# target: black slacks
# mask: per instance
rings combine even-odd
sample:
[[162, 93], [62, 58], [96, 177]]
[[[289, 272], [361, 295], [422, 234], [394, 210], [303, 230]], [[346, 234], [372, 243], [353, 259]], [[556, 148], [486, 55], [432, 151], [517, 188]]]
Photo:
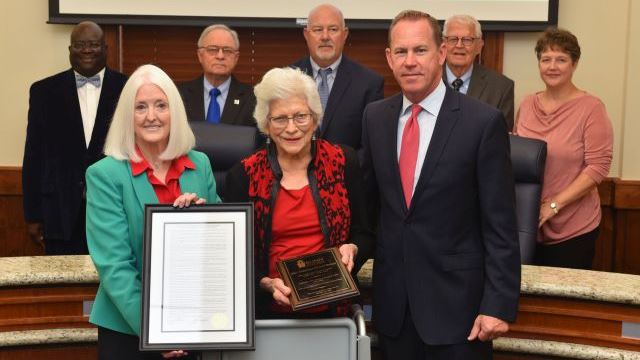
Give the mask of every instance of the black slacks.
[[442, 345], [429, 345], [423, 342], [416, 329], [408, 306], [407, 306], [401, 330], [397, 337], [389, 337], [379, 333], [379, 337], [384, 359], [389, 360], [401, 359], [406, 360], [491, 360], [493, 357], [492, 346], [492, 342], [482, 342], [478, 340], [456, 344]]
[[[139, 337], [122, 333], [98, 326], [98, 360], [158, 360], [163, 358], [160, 352], [143, 352], [139, 351]], [[198, 359], [198, 354], [189, 352], [189, 356], [178, 358], [182, 360], [193, 360]]]
[[593, 230], [584, 234], [580, 235], [557, 244], [549, 245], [544, 245], [538, 244], [536, 248], [536, 253], [534, 261], [536, 265], [591, 270], [595, 252], [595, 244], [600, 232], [599, 226]]

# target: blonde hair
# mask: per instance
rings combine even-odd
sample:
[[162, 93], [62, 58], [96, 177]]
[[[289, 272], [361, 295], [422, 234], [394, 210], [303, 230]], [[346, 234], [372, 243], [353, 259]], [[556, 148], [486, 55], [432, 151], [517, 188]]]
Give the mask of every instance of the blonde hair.
[[316, 82], [309, 76], [297, 68], [275, 68], [268, 71], [263, 77], [261, 82], [254, 87], [254, 91], [257, 101], [254, 113], [258, 128], [262, 133], [266, 134], [266, 129], [268, 121], [270, 103], [275, 100], [284, 100], [294, 97], [300, 97], [305, 98], [308, 106], [313, 115], [314, 123], [319, 126], [322, 118], [322, 107], [317, 89]]
[[129, 78], [122, 91], [106, 138], [104, 150], [105, 155], [121, 160], [131, 160], [138, 163], [142, 160], [135, 150], [134, 108], [136, 95], [141, 86], [147, 84], [154, 84], [164, 92], [168, 100], [171, 120], [168, 146], [159, 158], [166, 160], [172, 160], [185, 154], [195, 146], [195, 137], [188, 123], [186, 113], [183, 102], [176, 86], [166, 73], [158, 67], [151, 65], [142, 65]]

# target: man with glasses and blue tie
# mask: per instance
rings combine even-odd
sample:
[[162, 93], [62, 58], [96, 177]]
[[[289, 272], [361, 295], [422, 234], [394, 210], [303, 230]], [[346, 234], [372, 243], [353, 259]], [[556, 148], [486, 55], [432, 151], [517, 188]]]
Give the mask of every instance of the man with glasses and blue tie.
[[102, 29], [94, 22], [80, 22], [71, 32], [69, 49], [69, 58], [72, 68], [34, 83], [30, 89], [27, 133], [22, 172], [24, 213], [30, 239], [44, 248], [47, 255], [88, 254], [85, 233], [85, 172], [86, 168], [103, 157], [103, 146], [114, 109], [126, 80], [125, 76], [106, 67], [107, 47]]
[[476, 19], [468, 15], [455, 15], [444, 21], [443, 36], [447, 51], [446, 65], [443, 74], [443, 79], [445, 83], [455, 90], [484, 102], [500, 110], [505, 118], [508, 130], [511, 131], [514, 123], [514, 82], [505, 76], [474, 62], [476, 58], [481, 52], [484, 43], [482, 37], [481, 25]]
[[198, 41], [197, 55], [204, 74], [191, 81], [178, 85], [187, 113], [189, 121], [205, 121], [216, 124], [218, 123], [236, 125], [255, 126], [253, 115], [256, 102], [252, 87], [239, 81], [232, 75], [239, 58], [239, 40], [237, 32], [222, 24], [215, 24], [204, 29]]
[[348, 34], [343, 15], [339, 9], [329, 4], [320, 4], [309, 12], [307, 25], [303, 31], [310, 55], [291, 65], [300, 69], [316, 80], [324, 114], [320, 127], [317, 132], [318, 136], [335, 144], [342, 144], [350, 146], [357, 150], [361, 148], [362, 113], [367, 104], [383, 98], [383, 92], [384, 80], [381, 76], [348, 58], [342, 53]]

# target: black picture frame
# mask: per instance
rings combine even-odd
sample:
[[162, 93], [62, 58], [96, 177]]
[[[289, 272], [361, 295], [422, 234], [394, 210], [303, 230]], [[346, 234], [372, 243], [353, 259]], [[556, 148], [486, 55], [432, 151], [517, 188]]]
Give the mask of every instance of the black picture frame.
[[[145, 205], [142, 284], [140, 351], [191, 350], [255, 350], [255, 312], [253, 246], [253, 203], [227, 203], [220, 204], [194, 205], [181, 209], [168, 205]], [[221, 311], [219, 305], [201, 307], [190, 302], [188, 307], [180, 307], [175, 305], [185, 301], [182, 292], [177, 297], [181, 300], [173, 300], [169, 290], [182, 286], [188, 287], [191, 282], [182, 283], [173, 278], [187, 278], [200, 284], [205, 294], [201, 299], [209, 299], [213, 288], [228, 289], [228, 279], [224, 277], [225, 271], [232, 273], [232, 313]], [[213, 315], [191, 323], [183, 312], [204, 316]], [[204, 257], [212, 251], [224, 261]], [[218, 298], [228, 296], [227, 292], [218, 291]], [[224, 256], [231, 252], [232, 260]], [[194, 329], [179, 328], [192, 325]], [[194, 289], [194, 297], [198, 296]]]

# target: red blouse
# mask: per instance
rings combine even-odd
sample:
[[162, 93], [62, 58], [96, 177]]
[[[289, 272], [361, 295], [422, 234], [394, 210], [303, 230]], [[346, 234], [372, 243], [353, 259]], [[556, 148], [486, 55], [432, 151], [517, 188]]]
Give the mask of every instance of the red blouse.
[[163, 183], [153, 174], [153, 169], [141, 153], [139, 150], [138, 153], [142, 160], [143, 161], [137, 163], [130, 160], [132, 175], [137, 176], [145, 172], [149, 182], [152, 186], [160, 204], [172, 204], [177, 197], [181, 195], [181, 191], [179, 182], [179, 178], [186, 169], [195, 169], [195, 166], [188, 156], [184, 155], [178, 158], [173, 160], [165, 178], [165, 183]]
[[[310, 187], [308, 185], [300, 189], [292, 190], [281, 188], [276, 198], [272, 221], [272, 239], [269, 250], [269, 278], [280, 278], [276, 268], [277, 261], [310, 253], [322, 250], [324, 246], [324, 239], [321, 229], [318, 213], [312, 196]], [[291, 312], [291, 308], [279, 306], [274, 302], [271, 309], [278, 312]], [[325, 305], [306, 310], [306, 312], [316, 312], [325, 311], [329, 308]]]

